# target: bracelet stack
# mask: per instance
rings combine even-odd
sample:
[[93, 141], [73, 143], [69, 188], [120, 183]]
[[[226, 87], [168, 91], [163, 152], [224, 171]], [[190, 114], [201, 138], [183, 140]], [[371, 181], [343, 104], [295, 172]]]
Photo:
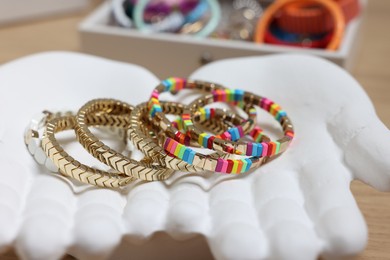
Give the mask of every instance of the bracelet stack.
[[[149, 101], [133, 106], [122, 101], [111, 99], [99, 99], [91, 100], [75, 112], [43, 112], [32, 120], [26, 131], [24, 140], [28, 150], [37, 162], [53, 172], [57, 172], [81, 182], [97, 186], [115, 188], [124, 186], [136, 180], [151, 181], [161, 181], [167, 179], [176, 171], [199, 173], [205, 171], [228, 174], [245, 173], [258, 167], [286, 151], [294, 136], [293, 126], [285, 111], [276, 103], [267, 98], [239, 89], [230, 89], [215, 83], [177, 78], [169, 78], [164, 80], [153, 90]], [[94, 157], [112, 170], [104, 171], [85, 165], [69, 155], [62, 147], [56, 137], [56, 133], [68, 130], [73, 130], [80, 144]], [[132, 144], [136, 148], [146, 156], [141, 160], [137, 161], [111, 148], [101, 141], [89, 128], [107, 128], [114, 134], [121, 133], [121, 139]], [[276, 140], [271, 140], [261, 128], [261, 122], [257, 122], [257, 108], [265, 110], [279, 123], [283, 134]], [[165, 92], [176, 93], [184, 89], [202, 93], [201, 97], [188, 104], [160, 101], [160, 95]], [[223, 103], [242, 111], [238, 114], [235, 110], [210, 107], [214, 103]], [[173, 120], [167, 116], [177, 116]]]

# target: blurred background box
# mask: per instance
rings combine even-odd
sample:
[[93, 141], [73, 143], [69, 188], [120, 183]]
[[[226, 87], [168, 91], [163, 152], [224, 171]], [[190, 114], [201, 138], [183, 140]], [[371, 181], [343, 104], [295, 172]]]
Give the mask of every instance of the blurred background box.
[[208, 62], [226, 58], [261, 55], [278, 53], [295, 52], [313, 54], [327, 59], [349, 70], [352, 69], [359, 42], [358, 37], [367, 0], [361, 0], [362, 14], [348, 24], [341, 46], [337, 51], [332, 52], [321, 49], [307, 49], [274, 45], [261, 45], [251, 42], [205, 38], [199, 39], [184, 35], [161, 33], [147, 34], [136, 31], [138, 30], [119, 27], [112, 23], [111, 11], [109, 1], [103, 4], [80, 24], [80, 29], [82, 51], [92, 54], [140, 65], [150, 70], [161, 78], [175, 75], [186, 77], [194, 70]]
[[0, 25], [5, 24], [33, 19], [38, 18], [44, 16], [52, 16], [58, 14], [75, 11], [81, 10], [87, 7], [89, 0], [0, 0]]

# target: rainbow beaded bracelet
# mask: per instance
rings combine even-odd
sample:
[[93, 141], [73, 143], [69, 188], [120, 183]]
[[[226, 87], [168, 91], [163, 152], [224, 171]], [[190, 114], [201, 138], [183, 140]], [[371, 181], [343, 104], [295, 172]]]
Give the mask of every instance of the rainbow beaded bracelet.
[[188, 164], [193, 165], [204, 170], [215, 172], [224, 173], [244, 173], [254, 168], [258, 167], [264, 163], [268, 157], [254, 157], [239, 159], [226, 159], [221, 157], [217, 158], [212, 156], [199, 153], [196, 152], [192, 149], [183, 145], [171, 138], [166, 137], [163, 144], [165, 151]]
[[[189, 122], [188, 123], [187, 128], [192, 139], [197, 139], [199, 144], [206, 148], [223, 151], [229, 153], [256, 157], [273, 156], [281, 152], [281, 145], [285, 146], [285, 145], [290, 143], [294, 136], [293, 127], [285, 111], [277, 104], [267, 98], [259, 96], [249, 92], [244, 91], [230, 90], [216, 90], [202, 99], [202, 103], [209, 104], [216, 102], [223, 102], [240, 104], [243, 102], [248, 105], [253, 105], [258, 106], [271, 114], [282, 126], [284, 133], [283, 137], [276, 141], [266, 140], [261, 129], [257, 126], [251, 131], [250, 135], [254, 140], [256, 142], [246, 142], [238, 141], [243, 135], [239, 127], [233, 128], [227, 131], [227, 136], [213, 136], [207, 133], [201, 131]], [[190, 111], [198, 110], [198, 103], [194, 102], [189, 105]], [[241, 93], [238, 95], [233, 95], [230, 93], [237, 93]]]
[[[168, 121], [162, 111], [159, 98], [160, 94], [168, 91], [175, 93], [181, 90], [186, 89], [199, 90], [203, 92], [210, 93], [214, 91], [221, 91], [226, 89], [224, 86], [208, 82], [187, 80], [182, 78], [173, 78], [173, 77], [162, 81], [153, 91], [148, 105], [150, 121], [157, 120], [162, 122], [161, 128], [174, 139], [182, 144], [189, 145], [190, 143], [190, 136], [184, 133], [181, 133], [173, 124], [171, 128], [166, 127]], [[244, 112], [245, 110], [248, 115], [248, 120], [241, 120], [238, 126], [231, 128], [220, 135], [229, 140], [232, 138], [238, 139], [242, 137], [245, 133], [250, 131], [254, 126], [254, 120], [257, 116], [257, 112], [253, 106], [245, 106]], [[198, 99], [192, 102], [192, 105], [198, 108], [191, 111], [187, 109], [182, 115], [181, 127], [186, 131], [189, 126], [193, 125], [191, 117], [192, 113], [202, 108], [207, 103], [202, 99]], [[244, 105], [244, 103], [233, 101], [233, 97], [240, 94], [231, 92], [228, 97], [232, 100], [230, 103], [234, 105]], [[213, 110], [205, 111], [205, 117], [210, 117]], [[229, 133], [234, 133], [233, 135]]]
[[[275, 142], [251, 143], [242, 143], [243, 149], [238, 148], [237, 143], [229, 144], [229, 140], [217, 139], [210, 139], [205, 132], [198, 136], [198, 141], [202, 146], [216, 150], [232, 153], [242, 154], [252, 156], [248, 158], [238, 159], [229, 159], [217, 158], [197, 153], [193, 150], [183, 144], [183, 139], [177, 138], [165, 137], [164, 144], [164, 148], [166, 151], [187, 163], [207, 170], [225, 173], [242, 173], [259, 166], [265, 161], [265, 159], [278, 154], [286, 150], [288, 145], [291, 141], [293, 134], [293, 129], [286, 114], [280, 108], [280, 107], [269, 100], [240, 90], [234, 91], [225, 89], [221, 86], [210, 83], [192, 81], [188, 81], [178, 78], [171, 78], [162, 82], [154, 91], [148, 106], [150, 118], [164, 118], [165, 116], [161, 111], [159, 100], [159, 94], [165, 91], [176, 92], [184, 88], [195, 89], [208, 90], [213, 93], [204, 99], [199, 99], [192, 104], [192, 108], [206, 105], [216, 101], [222, 101], [237, 105], [246, 103], [253, 105], [263, 104], [262, 108], [267, 107], [282, 125], [285, 135], [284, 137]], [[185, 128], [191, 128], [193, 125], [190, 119], [190, 112], [182, 114], [183, 122]], [[227, 139], [243, 137], [243, 132], [238, 128], [224, 137]], [[163, 124], [162, 129], [167, 132], [178, 132], [170, 125]], [[257, 138], [261, 135], [261, 130], [256, 128], [250, 133]], [[245, 150], [244, 153], [239, 150]], [[258, 98], [259, 102], [255, 102]], [[206, 117], [208, 113], [205, 111]]]
[[[190, 164], [188, 164], [182, 160], [175, 157], [165, 152], [164, 148], [153, 138], [152, 138], [145, 133], [143, 128], [140, 125], [140, 121], [143, 121], [145, 115], [149, 111], [147, 103], [141, 103], [135, 107], [131, 113], [130, 118], [130, 124], [127, 135], [134, 145], [141, 151], [149, 158], [158, 163], [162, 166], [170, 169], [182, 171], [193, 172], [202, 172], [202, 169]], [[178, 106], [167, 104], [160, 104], [161, 111], [167, 112], [168, 110], [172, 113], [174, 109], [180, 109], [181, 104], [174, 103]], [[169, 128], [170, 123], [166, 124]]]
[[[164, 91], [177, 92], [185, 88], [203, 90], [207, 89], [213, 94], [206, 98], [197, 100], [191, 103], [190, 109], [185, 111], [182, 116], [182, 127], [190, 133], [184, 134], [179, 132], [174, 128], [163, 127], [163, 130], [171, 133], [170, 137], [182, 144], [189, 145], [191, 139], [197, 140], [202, 147], [241, 155], [262, 157], [265, 156], [272, 156], [280, 152], [280, 145], [293, 138], [293, 128], [286, 114], [279, 105], [270, 100], [239, 89], [232, 90], [212, 83], [200, 82], [192, 82], [179, 78], [170, 78], [161, 82], [165, 89], [163, 89], [159, 86], [153, 91], [151, 99], [149, 103], [150, 115], [152, 118], [161, 111], [159, 104], [159, 95]], [[214, 136], [200, 131], [192, 124], [191, 115], [195, 111], [200, 109], [202, 117], [209, 118], [212, 110], [203, 109], [203, 115], [201, 107], [214, 102], [224, 102], [242, 107], [249, 114], [249, 119], [241, 125], [229, 129], [219, 136]], [[252, 118], [256, 118], [256, 111], [252, 105], [257, 105], [271, 113], [280, 122], [284, 124], [282, 126], [286, 136], [290, 138], [283, 138], [274, 142], [270, 142], [264, 135], [261, 128], [257, 127], [250, 133], [255, 142], [248, 142], [232, 143], [243, 137], [246, 129], [253, 123]], [[254, 98], [258, 98], [259, 102], [252, 102]], [[165, 116], [157, 116], [162, 118]]]
[[[145, 133], [145, 129], [140, 126], [140, 122], [147, 120], [148, 111], [148, 107], [147, 103], [142, 103], [134, 108], [131, 114], [131, 123], [128, 132], [128, 136], [135, 146], [140, 150], [148, 157], [167, 168], [184, 171], [201, 171], [205, 170], [189, 164], [167, 152], [163, 149], [162, 144], [165, 140], [166, 134], [159, 126], [162, 125], [168, 128], [176, 122], [169, 122], [167, 118], [162, 122], [157, 124], [155, 120], [149, 123], [154, 123], [156, 124], [152, 124], [155, 128], [151, 130], [161, 137], [161, 141], [159, 142], [149, 136]], [[160, 105], [164, 114], [182, 114], [185, 108], [185, 105], [172, 102], [161, 102]], [[222, 123], [227, 120], [231, 120], [230, 123], [240, 123], [240, 117], [236, 117], [230, 112], [223, 109], [215, 109], [214, 116], [215, 119], [226, 118], [221, 120]], [[196, 123], [198, 123], [209, 131], [214, 132], [223, 132], [225, 127], [220, 125], [219, 120], [215, 120], [205, 125], [206, 120], [199, 119]], [[217, 151], [217, 152], [208, 156], [215, 158], [220, 158], [221, 156], [230, 157], [231, 155]], [[185, 153], [185, 146], [181, 144], [176, 144], [174, 149], [178, 149], [176, 153]], [[190, 156], [190, 150], [187, 150], [186, 156]]]

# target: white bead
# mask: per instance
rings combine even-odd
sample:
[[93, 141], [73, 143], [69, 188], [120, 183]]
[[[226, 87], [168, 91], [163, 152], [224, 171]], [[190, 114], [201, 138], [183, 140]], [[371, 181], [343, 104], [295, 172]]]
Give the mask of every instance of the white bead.
[[54, 164], [50, 158], [46, 158], [45, 166], [49, 171], [54, 172], [58, 172], [58, 167], [55, 165]]
[[31, 154], [34, 155], [36, 150], [38, 147], [37, 140], [35, 138], [31, 138], [31, 139], [28, 145], [28, 149]]
[[41, 147], [38, 147], [35, 151], [34, 157], [37, 163], [41, 165], [44, 165], [45, 163], [46, 158], [47, 158], [45, 153], [42, 149]]
[[31, 130], [30, 126], [26, 128], [24, 134], [24, 140], [26, 145], [28, 146], [28, 145], [31, 141], [32, 137]]
[[34, 129], [40, 127], [42, 124], [46, 116], [46, 114], [45, 114], [41, 112], [41, 113], [34, 115], [31, 121], [31, 128], [35, 130], [36, 130], [38, 129]]

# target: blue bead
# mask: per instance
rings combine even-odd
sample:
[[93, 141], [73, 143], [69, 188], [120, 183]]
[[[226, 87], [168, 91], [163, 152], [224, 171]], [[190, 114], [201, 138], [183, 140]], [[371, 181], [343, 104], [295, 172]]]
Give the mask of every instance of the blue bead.
[[171, 86], [171, 82], [170, 82], [167, 80], [163, 80], [162, 83], [165, 87], [165, 91], [169, 91]]
[[207, 148], [208, 140], [210, 137], [210, 135], [206, 135], [205, 137], [204, 135], [202, 146], [206, 148]]
[[237, 138], [236, 140], [241, 139], [240, 138], [240, 133], [237, 127], [234, 127], [234, 131], [236, 135], [236, 139]]
[[244, 91], [240, 89], [236, 89], [235, 92], [234, 97], [236, 102], [237, 101], [242, 101], [243, 99]]
[[256, 145], [258, 145], [257, 148], [257, 156], [256, 154], [257, 157], [261, 157], [263, 150], [263, 145], [259, 143]]
[[190, 153], [189, 149], [186, 148], [182, 159], [183, 161], [188, 162], [189, 155]]
[[247, 166], [245, 172], [247, 172], [250, 168], [252, 164], [252, 161], [250, 159], [246, 158], [247, 159], [243, 159], [247, 161]]
[[210, 109], [208, 108], [205, 109], [206, 113], [206, 119], [210, 119]]
[[234, 141], [238, 140], [239, 138], [239, 133], [237, 128], [235, 126], [234, 128], [230, 128], [228, 131], [228, 132], [231, 136], [231, 140]]
[[191, 150], [190, 151], [190, 152], [187, 163], [192, 164], [195, 156], [195, 151]]
[[252, 153], [251, 156], [257, 156], [257, 151], [258, 147], [257, 149], [257, 143], [252, 143], [253, 147], [252, 149]]
[[276, 116], [276, 120], [280, 122], [282, 118], [287, 116], [287, 113], [284, 111], [282, 110], [278, 112]]

